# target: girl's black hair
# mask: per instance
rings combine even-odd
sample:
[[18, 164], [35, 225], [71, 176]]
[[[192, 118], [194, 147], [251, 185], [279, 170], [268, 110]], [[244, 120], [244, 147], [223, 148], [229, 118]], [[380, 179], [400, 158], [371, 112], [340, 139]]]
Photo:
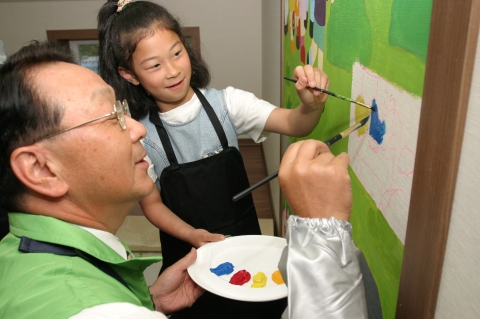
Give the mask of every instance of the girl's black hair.
[[134, 85], [125, 80], [118, 72], [119, 66], [133, 73], [133, 67], [132, 56], [139, 41], [153, 34], [160, 28], [176, 32], [186, 49], [190, 59], [192, 71], [190, 86], [204, 89], [210, 83], [210, 73], [207, 65], [191, 45], [186, 43], [179, 22], [163, 6], [147, 1], [135, 1], [124, 6], [121, 12], [117, 12], [117, 0], [110, 0], [101, 7], [98, 16], [99, 56], [99, 74], [115, 91], [118, 100], [127, 99], [133, 118], [139, 119], [148, 115], [149, 111], [158, 112], [158, 108], [156, 102], [141, 85]]

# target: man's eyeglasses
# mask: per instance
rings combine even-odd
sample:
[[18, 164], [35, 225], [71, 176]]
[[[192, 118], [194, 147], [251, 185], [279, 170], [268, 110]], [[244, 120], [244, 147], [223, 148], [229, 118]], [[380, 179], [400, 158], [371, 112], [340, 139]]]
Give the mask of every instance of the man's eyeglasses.
[[50, 134], [37, 140], [37, 142], [53, 137], [66, 132], [82, 126], [93, 122], [109, 116], [115, 115], [119, 125], [124, 131], [126, 128], [126, 122], [125, 115], [131, 117], [131, 115], [127, 101], [124, 99], [122, 103], [118, 100], [113, 104], [114, 111], [97, 118], [87, 121], [56, 133]]

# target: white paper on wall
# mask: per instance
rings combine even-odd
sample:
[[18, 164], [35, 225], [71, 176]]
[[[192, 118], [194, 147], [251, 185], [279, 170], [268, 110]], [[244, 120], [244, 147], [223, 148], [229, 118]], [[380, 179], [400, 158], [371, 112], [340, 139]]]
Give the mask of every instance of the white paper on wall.
[[[421, 98], [411, 94], [389, 82], [356, 62], [353, 67], [352, 90], [352, 98], [377, 107], [377, 111], [370, 114], [370, 118], [366, 125], [350, 135], [349, 139], [348, 152], [351, 158], [351, 166], [358, 178], [384, 215], [390, 226], [404, 244], [412, 184], [417, 139], [421, 104]], [[368, 109], [352, 105], [350, 118], [352, 126], [369, 113]]]

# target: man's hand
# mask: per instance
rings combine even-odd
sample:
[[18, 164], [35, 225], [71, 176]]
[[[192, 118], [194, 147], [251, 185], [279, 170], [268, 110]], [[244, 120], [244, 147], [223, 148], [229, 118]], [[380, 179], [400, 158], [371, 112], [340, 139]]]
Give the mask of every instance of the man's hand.
[[334, 217], [341, 220], [349, 220], [352, 204], [352, 196], [351, 181], [348, 173], [349, 157], [345, 152], [337, 156], [333, 155], [326, 144], [315, 140], [306, 140], [297, 142], [289, 146], [282, 159], [278, 176], [280, 185], [294, 213], [299, 216], [309, 218], [325, 218]]
[[188, 275], [187, 268], [195, 262], [197, 254], [195, 249], [192, 248], [189, 254], [165, 270], [154, 283], [150, 287], [150, 291], [155, 306], [155, 310], [160, 311], [166, 314], [191, 306], [203, 293], [204, 289], [197, 285]]

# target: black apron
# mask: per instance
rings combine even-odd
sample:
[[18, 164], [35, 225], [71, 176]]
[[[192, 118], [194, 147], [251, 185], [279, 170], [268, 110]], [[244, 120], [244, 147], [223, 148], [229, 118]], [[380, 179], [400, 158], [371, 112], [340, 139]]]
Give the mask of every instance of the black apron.
[[[214, 128], [221, 143], [223, 150], [217, 154], [192, 162], [182, 164], [178, 163], [166, 130], [157, 112], [150, 112], [149, 120], [155, 125], [170, 165], [163, 170], [160, 177], [161, 195], [164, 204], [173, 212], [192, 227], [205, 229], [213, 233], [219, 233], [233, 235], [260, 235], [261, 233], [251, 193], [235, 203], [232, 197], [250, 186], [241, 154], [237, 148], [229, 146], [227, 138], [219, 120], [210, 104], [198, 89], [192, 88], [201, 102]], [[241, 319], [268, 318], [279, 318], [286, 306], [286, 298], [277, 301], [256, 303], [235, 301], [206, 292], [195, 303], [192, 307], [173, 314], [171, 318], [237, 318]], [[193, 246], [160, 230], [160, 236], [163, 259], [163, 264], [160, 273], [187, 254]]]

